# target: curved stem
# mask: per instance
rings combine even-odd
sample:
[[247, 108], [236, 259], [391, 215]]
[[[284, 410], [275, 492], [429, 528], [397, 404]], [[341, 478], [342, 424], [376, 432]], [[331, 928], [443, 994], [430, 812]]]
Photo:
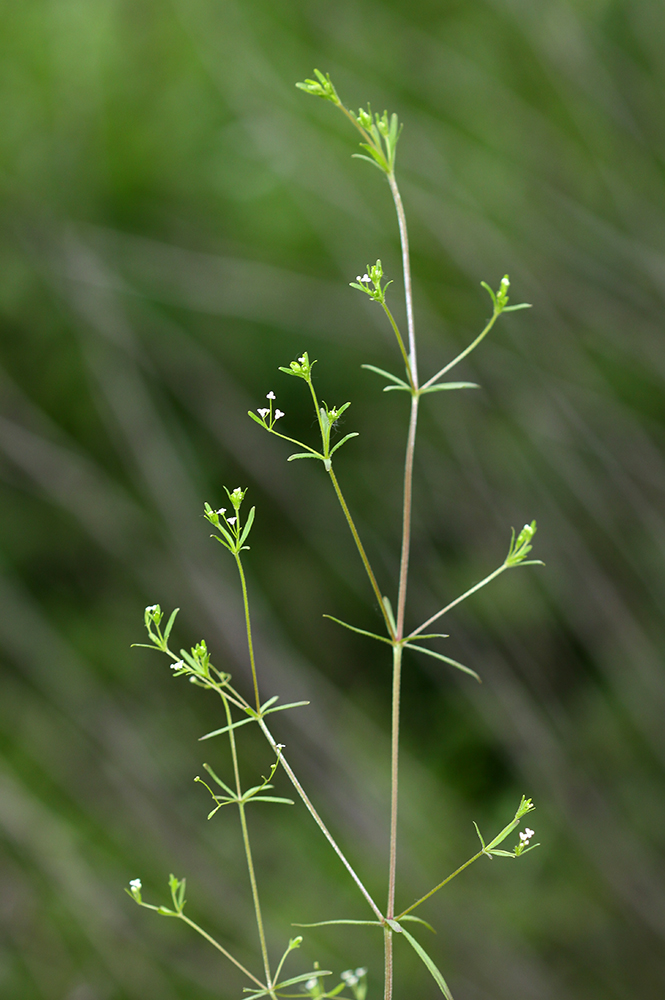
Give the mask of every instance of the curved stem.
[[482, 856], [486, 852], [481, 850], [435, 887], [398, 915], [395, 919], [399, 921], [403, 917], [411, 912], [422, 903], [437, 892], [454, 878]]

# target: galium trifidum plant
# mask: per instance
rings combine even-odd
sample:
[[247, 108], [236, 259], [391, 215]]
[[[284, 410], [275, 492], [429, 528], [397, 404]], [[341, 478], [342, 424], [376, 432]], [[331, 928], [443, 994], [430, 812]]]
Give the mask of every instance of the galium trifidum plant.
[[[270, 716], [308, 703], [279, 704], [276, 694], [265, 699], [253, 645], [250, 601], [243, 561], [255, 515], [254, 506], [245, 514], [245, 488], [226, 489], [226, 505], [216, 509], [206, 503], [203, 512], [217, 540], [236, 564], [242, 594], [252, 692], [237, 690], [229, 674], [214, 665], [204, 639], [188, 650], [174, 651], [169, 644], [177, 610], [165, 621], [159, 604], [144, 609], [149, 648], [165, 653], [173, 673], [221, 698], [221, 726], [201, 738], [226, 738], [230, 746], [231, 773], [219, 776], [208, 763], [203, 765], [208, 779], [198, 778], [213, 800], [209, 819], [227, 805], [237, 809], [257, 927], [260, 961], [250, 970], [185, 913], [185, 879], [169, 876], [170, 902], [167, 906], [144, 902], [140, 878], [131, 880], [128, 891], [138, 905], [190, 925], [246, 976], [248, 998], [308, 997], [364, 1000], [368, 992], [368, 970], [361, 967], [336, 974], [318, 967], [295, 973], [291, 955], [303, 941], [301, 936], [291, 937], [277, 962], [268, 950], [248, 822], [248, 807], [256, 803], [293, 804], [293, 800], [273, 795], [272, 778], [280, 768], [364, 898], [368, 909], [366, 920], [329, 919], [313, 924], [293, 923], [298, 928], [336, 924], [367, 925], [384, 936], [383, 1000], [393, 1000], [394, 942], [403, 942], [417, 953], [446, 999], [452, 996], [446, 980], [415, 933], [429, 927], [414, 911], [480, 857], [518, 859], [539, 845], [531, 842], [535, 831], [525, 825], [509, 851], [501, 847], [533, 809], [532, 800], [523, 796], [510, 822], [487, 842], [476, 825], [480, 848], [456, 870], [440, 880], [420, 898], [403, 908], [396, 906], [399, 767], [400, 689], [404, 649], [409, 649], [434, 658], [479, 680], [477, 672], [423, 643], [446, 637], [429, 629], [450, 610], [509, 569], [536, 563], [528, 557], [536, 527], [535, 521], [512, 534], [505, 559], [498, 568], [410, 631], [405, 628], [412, 515], [412, 483], [419, 409], [424, 396], [476, 387], [471, 382], [442, 380], [486, 337], [502, 313], [527, 308], [527, 304], [509, 305], [509, 278], [505, 275], [496, 292], [483, 281], [493, 311], [483, 330], [463, 351], [422, 382], [418, 369], [407, 224], [395, 173], [396, 150], [401, 129], [395, 114], [374, 114], [369, 107], [354, 113], [341, 102], [332, 81], [317, 70], [315, 79], [296, 84], [304, 92], [324, 99], [341, 111], [360, 134], [363, 153], [355, 154], [375, 166], [386, 177], [396, 209], [401, 245], [407, 323], [406, 338], [400, 330], [389, 305], [380, 259], [349, 284], [381, 307], [394, 334], [403, 370], [398, 375], [368, 364], [363, 366], [386, 381], [383, 391], [407, 392], [410, 406], [404, 465], [401, 556], [394, 604], [379, 585], [335, 472], [337, 453], [356, 433], [337, 436], [337, 425], [350, 404], [330, 406], [319, 397], [314, 376], [315, 361], [305, 352], [279, 371], [302, 382], [311, 399], [318, 430], [313, 443], [299, 441], [287, 434], [288, 423], [272, 389], [266, 394], [266, 404], [248, 415], [264, 431], [296, 447], [287, 461], [307, 459], [319, 462], [335, 493], [362, 562], [382, 620], [383, 634], [370, 632], [328, 615], [339, 625], [385, 645], [392, 661], [391, 776], [390, 832], [386, 898], [375, 900], [340, 848], [271, 732]], [[272, 766], [258, 784], [244, 786], [239, 754], [240, 728], [257, 725], [272, 751]], [[380, 977], [372, 971], [372, 983]]]

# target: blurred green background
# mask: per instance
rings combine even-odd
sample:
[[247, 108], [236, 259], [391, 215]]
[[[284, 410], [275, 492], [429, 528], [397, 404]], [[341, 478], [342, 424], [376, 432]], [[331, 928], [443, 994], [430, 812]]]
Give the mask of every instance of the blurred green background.
[[[548, 566], [508, 574], [449, 616], [445, 651], [481, 672], [483, 686], [432, 661], [409, 659], [405, 691], [399, 900], [404, 907], [475, 851], [474, 819], [489, 834], [511, 817], [523, 791], [537, 801], [533, 824], [542, 847], [523, 862], [480, 862], [420, 911], [439, 928], [426, 942], [459, 1000], [630, 1000], [662, 997], [665, 984], [665, 752], [664, 581], [665, 7], [656, 0], [282, 0], [1, 0], [0, 52], [2, 225], [0, 239], [0, 645], [2, 656], [0, 795], [0, 995], [7, 1000], [203, 1000], [242, 996], [243, 981], [188, 929], [135, 908], [122, 887], [140, 875], [149, 901], [165, 902], [168, 872], [188, 877], [190, 912], [254, 969], [258, 959], [236, 818], [225, 810], [206, 824], [207, 793], [192, 781], [204, 760], [227, 767], [221, 740], [199, 746], [197, 736], [221, 724], [214, 700], [172, 676], [160, 658], [128, 646], [142, 639], [143, 606], [181, 607], [175, 642], [188, 646], [205, 635], [217, 664], [249, 684], [233, 561], [208, 539], [201, 503], [222, 503], [222, 484], [247, 486], [258, 511], [248, 563], [263, 691], [312, 701], [311, 707], [275, 717], [275, 729], [324, 816], [377, 896], [385, 894], [389, 665], [381, 649], [321, 618], [325, 612], [376, 629], [378, 614], [325, 475], [312, 462], [286, 464], [287, 446], [268, 438], [245, 417], [273, 389], [295, 436], [314, 434], [303, 386], [275, 370], [305, 349], [316, 359], [320, 394], [332, 404], [352, 400], [344, 429], [361, 431], [336, 464], [384, 590], [393, 593], [398, 558], [400, 482], [407, 405], [359, 365], [400, 366], [382, 314], [347, 286], [378, 255], [395, 281], [391, 299], [401, 320], [398, 237], [387, 185], [377, 172], [350, 158], [357, 141], [341, 115], [293, 88], [315, 66], [331, 73], [346, 103], [395, 110], [405, 123], [397, 160], [411, 234], [422, 372], [434, 372], [477, 333], [489, 313], [481, 278], [495, 286], [508, 270], [514, 296], [535, 308], [506, 317], [456, 375], [482, 384], [480, 391], [427, 397], [418, 454], [410, 619], [413, 626], [500, 563], [513, 526], [538, 518], [537, 553]], [[280, 954], [294, 922], [368, 913], [301, 807], [264, 807], [250, 815], [272, 950]], [[370, 1000], [380, 997], [381, 936], [335, 928], [311, 931], [291, 968], [370, 966]], [[439, 995], [426, 970], [400, 948], [397, 997], [422, 1000]], [[248, 784], [271, 763], [264, 745], [247, 735], [242, 744]]]

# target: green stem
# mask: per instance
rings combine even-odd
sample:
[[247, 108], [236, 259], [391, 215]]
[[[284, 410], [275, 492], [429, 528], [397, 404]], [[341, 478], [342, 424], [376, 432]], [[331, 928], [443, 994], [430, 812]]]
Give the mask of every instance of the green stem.
[[416, 388], [411, 369], [411, 363], [400, 332], [396, 322], [390, 310], [384, 301], [381, 304], [390, 322], [397, 339], [398, 345], [404, 361], [407, 374], [411, 387], [415, 392]]
[[482, 856], [486, 852], [481, 850], [435, 887], [394, 918], [398, 921], [406, 915], [410, 913], [422, 903], [437, 892], [454, 878]]
[[417, 362], [413, 302], [408, 234], [406, 218], [400, 193], [393, 170], [387, 175], [398, 219], [401, 245], [408, 333], [409, 342], [410, 364], [413, 377], [414, 388], [418, 388]]
[[431, 624], [454, 607], [489, 583], [507, 569], [510, 568], [504, 564], [492, 573], [441, 610], [432, 616], [410, 634], [406, 639], [407, 642], [418, 635]]
[[399, 783], [398, 779], [399, 755], [400, 692], [401, 684], [402, 644], [393, 646], [392, 720], [391, 725], [391, 805], [390, 828], [389, 871], [388, 900], [386, 914], [388, 919], [394, 919], [396, 876], [398, 795]]
[[236, 959], [202, 928], [181, 912], [178, 917], [191, 927], [218, 950], [252, 981], [260, 988], [265, 988], [266, 984], [263, 983], [249, 971]]
[[[383, 925], [384, 919], [383, 915], [359, 877], [343, 853], [317, 811], [282, 753], [280, 762], [301, 799], [318, 826], [344, 865], [379, 920]], [[259, 724], [266, 738], [276, 753], [278, 746], [263, 719], [259, 719]]]
[[332, 467], [329, 469], [329, 475], [356, 545], [381, 611], [389, 634], [393, 640], [395, 637], [395, 633], [384, 605], [382, 595], [365, 551], [345, 500], [340, 488]]
[[253, 684], [257, 711], [260, 711], [260, 702], [252, 634], [251, 623], [246, 582], [243, 568], [239, 553], [234, 554], [241, 582], [245, 619], [247, 639]]
[[456, 365], [473, 350], [485, 337], [489, 333], [500, 313], [495, 311], [485, 327], [476, 339], [462, 352], [436, 374], [426, 382], [422, 388], [425, 389], [429, 387]]
[[[272, 984], [269, 960], [256, 879], [245, 813], [244, 802], [238, 801], [241, 829], [253, 900], [262, 956], [266, 978], [266, 983], [269, 989]], [[237, 794], [239, 801], [242, 797], [242, 790], [241, 786], [235, 734], [232, 728], [228, 732]], [[232, 725], [232, 715], [225, 695], [220, 690], [220, 695], [223, 701], [228, 725]]]

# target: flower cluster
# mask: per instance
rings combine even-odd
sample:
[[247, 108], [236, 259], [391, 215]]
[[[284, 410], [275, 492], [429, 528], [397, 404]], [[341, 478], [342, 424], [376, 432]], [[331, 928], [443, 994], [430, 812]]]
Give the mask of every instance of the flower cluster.
[[289, 375], [302, 378], [309, 382], [311, 379], [311, 371], [316, 361], [310, 362], [307, 351], [296, 360], [291, 362], [288, 368], [280, 366], [279, 370]]
[[325, 75], [315, 68], [314, 72], [317, 76], [317, 80], [307, 79], [303, 82], [296, 83], [296, 87], [313, 96], [318, 96], [339, 106], [341, 103], [329, 74]]
[[136, 878], [129, 881], [130, 893], [139, 904], [141, 901], [141, 895], [142, 883], [140, 878]]
[[351, 988], [354, 994], [355, 1000], [364, 1000], [367, 992], [367, 981], [366, 983], [367, 968], [364, 967], [353, 970], [347, 970], [341, 973], [340, 977], [347, 987]]
[[257, 411], [262, 421], [267, 428], [267, 429], [271, 430], [274, 425], [275, 421], [279, 419], [285, 415], [284, 412], [277, 408], [273, 410], [273, 403], [276, 399], [274, 391], [270, 391], [266, 397], [269, 402], [269, 406], [267, 407], [258, 408]]
[[383, 275], [381, 260], [378, 258], [375, 265], [367, 265], [367, 270], [363, 276], [357, 276], [356, 282], [351, 282], [349, 286], [359, 290], [370, 296], [373, 300], [383, 304], [385, 303], [385, 293], [391, 281], [388, 281], [382, 288], [381, 283]]
[[[532, 848], [530, 847], [530, 843], [535, 831], [527, 826], [524, 831], [520, 831], [519, 836], [519, 841], [514, 850], [514, 854], [516, 857], [528, 850]], [[539, 846], [537, 845], [531, 845], [532, 846]]]

